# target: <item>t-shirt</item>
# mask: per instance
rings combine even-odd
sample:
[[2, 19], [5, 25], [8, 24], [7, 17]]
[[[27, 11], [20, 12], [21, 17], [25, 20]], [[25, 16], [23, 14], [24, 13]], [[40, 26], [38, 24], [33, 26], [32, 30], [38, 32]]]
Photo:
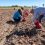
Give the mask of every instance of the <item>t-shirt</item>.
[[44, 7], [40, 7], [35, 9], [34, 8], [34, 12], [33, 21], [37, 19], [38, 19], [38, 18], [42, 13], [44, 16], [44, 20], [45, 18], [45, 8]]
[[17, 19], [22, 16], [20, 14], [18, 11], [16, 11], [13, 16], [13, 19]]

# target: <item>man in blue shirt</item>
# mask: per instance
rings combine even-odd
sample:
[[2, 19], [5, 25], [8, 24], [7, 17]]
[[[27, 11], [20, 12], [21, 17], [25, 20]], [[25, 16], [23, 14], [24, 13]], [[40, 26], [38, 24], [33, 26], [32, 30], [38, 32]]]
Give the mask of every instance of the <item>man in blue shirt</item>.
[[17, 23], [20, 22], [22, 14], [21, 10], [19, 8], [14, 14], [13, 16], [13, 20]]

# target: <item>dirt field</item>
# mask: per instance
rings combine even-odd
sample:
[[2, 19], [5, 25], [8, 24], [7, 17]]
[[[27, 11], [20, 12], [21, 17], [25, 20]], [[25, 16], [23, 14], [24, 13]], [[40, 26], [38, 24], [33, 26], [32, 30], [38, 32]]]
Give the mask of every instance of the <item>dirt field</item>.
[[[11, 20], [11, 17], [14, 11], [13, 9], [0, 9], [0, 45], [45, 45], [45, 32], [43, 32], [39, 30], [31, 29], [35, 26], [34, 25], [32, 22], [32, 18], [31, 20], [32, 15], [30, 15], [25, 19], [28, 19], [24, 22], [20, 22], [17, 26], [16, 28], [16, 24], [8, 24], [7, 21]], [[45, 23], [44, 22], [44, 24], [45, 24]], [[32, 30], [34, 31], [31, 31]], [[32, 33], [31, 34], [31, 32], [32, 32]], [[36, 33], [35, 34], [35, 32], [36, 32]], [[8, 35], [10, 36], [7, 36]]]

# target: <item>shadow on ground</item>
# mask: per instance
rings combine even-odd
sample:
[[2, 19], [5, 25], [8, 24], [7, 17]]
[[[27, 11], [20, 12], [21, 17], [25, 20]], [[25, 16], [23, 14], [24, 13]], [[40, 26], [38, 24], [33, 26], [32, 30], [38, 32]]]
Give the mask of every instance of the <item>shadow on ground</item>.
[[24, 36], [22, 35], [26, 36], [29, 36], [30, 37], [34, 36], [39, 32], [35, 29], [37, 28], [34, 28], [30, 30], [27, 28], [26, 27], [25, 31], [21, 30], [19, 31], [17, 30], [10, 34], [11, 35], [6, 36], [6, 39], [10, 38], [12, 35]]
[[9, 24], [13, 24], [11, 25], [15, 24], [15, 22], [11, 20], [10, 20], [5, 23]]

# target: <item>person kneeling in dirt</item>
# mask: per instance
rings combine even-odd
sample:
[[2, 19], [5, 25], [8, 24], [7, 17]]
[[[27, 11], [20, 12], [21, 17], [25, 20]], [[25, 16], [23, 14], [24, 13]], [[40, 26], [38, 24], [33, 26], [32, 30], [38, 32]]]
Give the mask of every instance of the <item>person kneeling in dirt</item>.
[[20, 9], [18, 9], [14, 14], [12, 18], [13, 18], [14, 22], [19, 23], [21, 19], [22, 13]]
[[43, 17], [45, 22], [45, 8], [43, 7], [38, 7], [40, 8], [31, 9], [30, 13], [34, 14], [33, 15], [33, 20], [35, 25], [37, 29], [41, 29], [41, 27], [43, 31], [44, 29], [41, 23], [41, 19], [42, 21]]
[[23, 9], [25, 8], [21, 7], [22, 13], [22, 21], [25, 22], [27, 17], [29, 14], [29, 10], [27, 9]]

